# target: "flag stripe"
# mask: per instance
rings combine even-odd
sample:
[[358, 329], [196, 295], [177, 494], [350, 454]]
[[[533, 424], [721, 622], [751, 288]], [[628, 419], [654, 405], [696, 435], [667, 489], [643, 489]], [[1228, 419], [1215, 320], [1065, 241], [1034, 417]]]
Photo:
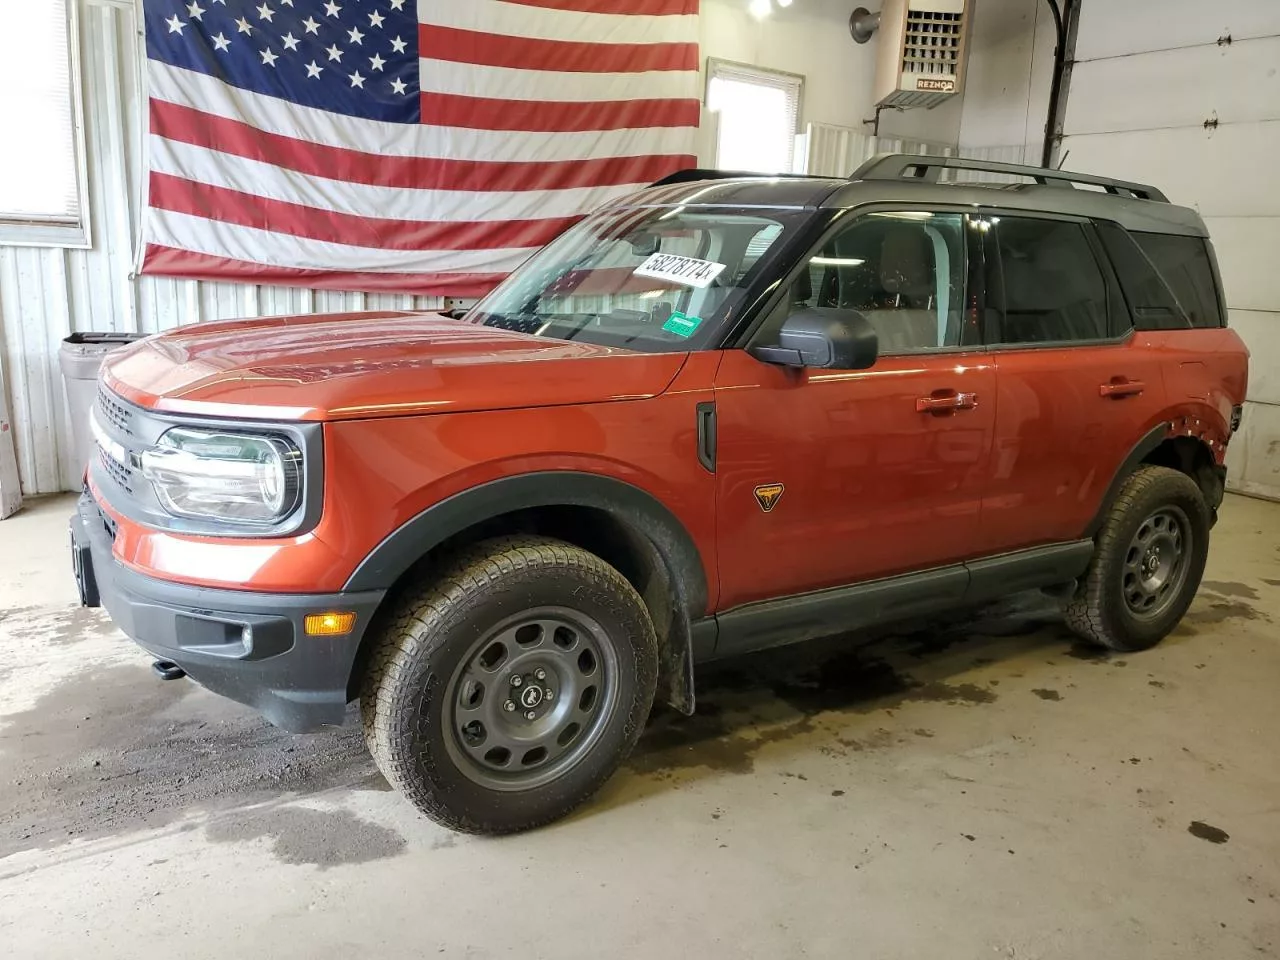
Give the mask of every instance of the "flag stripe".
[[531, 101], [575, 102], [617, 101], [641, 97], [645, 99], [698, 99], [698, 74], [691, 71], [651, 71], [643, 73], [583, 73], [525, 70], [423, 59], [419, 61], [423, 93], [490, 97], [507, 101], [519, 106]]
[[274, 284], [346, 291], [389, 292], [429, 296], [479, 297], [485, 295], [505, 277], [505, 273], [348, 272], [331, 269], [313, 269], [277, 266], [199, 253], [156, 244], [148, 244], [144, 256], [143, 273], [213, 281], [237, 281], [255, 284]]
[[[679, 128], [572, 133], [520, 132], [424, 127], [417, 125], [362, 120], [288, 103], [277, 98], [231, 88], [204, 74], [151, 61], [149, 73], [152, 100], [188, 107], [273, 134], [345, 150], [373, 159], [376, 164], [394, 163], [400, 158], [447, 159], [481, 163], [512, 162], [524, 168], [534, 163], [548, 164], [565, 161], [596, 163], [614, 158], [665, 156], [684, 157], [692, 144], [692, 130]], [[479, 185], [477, 189], [508, 190], [522, 187]], [[593, 185], [581, 179], [563, 186]], [[673, 165], [657, 176], [678, 168]], [[534, 189], [550, 188], [535, 184]]]
[[410, 189], [500, 192], [567, 189], [650, 183], [677, 169], [697, 165], [693, 156], [660, 156], [607, 158], [587, 161], [505, 162], [388, 156], [326, 146], [264, 132], [242, 122], [216, 117], [193, 109], [153, 100], [151, 106], [152, 131], [158, 136], [269, 163], [305, 174], [372, 185]]
[[278, 200], [302, 202], [307, 205], [341, 213], [425, 221], [495, 221], [570, 217], [596, 208], [638, 190], [643, 184], [547, 191], [474, 192], [378, 186], [298, 173], [267, 161], [214, 152], [198, 146], [154, 136], [151, 142], [151, 171]]
[[153, 171], [150, 177], [150, 195], [152, 207], [319, 241], [392, 250], [419, 251], [467, 251], [541, 247], [578, 221], [582, 216], [532, 220], [444, 221], [416, 221], [345, 214], [192, 181]]
[[560, 40], [588, 35], [597, 42], [651, 43], [696, 41], [698, 33], [697, 16], [688, 14], [658, 15], [633, 14], [617, 9], [618, 4], [608, 4], [593, 13], [587, 24], [581, 12], [541, 5], [530, 5], [494, 0], [466, 0], [462, 2], [431, 1], [420, 5], [418, 19], [434, 25], [531, 39]]
[[697, 43], [661, 43], [647, 44], [603, 43], [531, 39], [444, 27], [424, 23], [419, 25], [419, 54], [423, 58], [521, 69], [579, 73], [632, 73], [663, 70], [676, 71], [696, 71], [698, 67]]
[[211, 220], [203, 216], [169, 211], [153, 205], [148, 214], [148, 242], [217, 256], [310, 269], [333, 270], [357, 265], [360, 272], [420, 272], [508, 273], [535, 252], [536, 248], [508, 248], [488, 250], [465, 250], [413, 251], [331, 242], [296, 236], [289, 233]]
[[654, 16], [675, 15], [694, 15], [698, 13], [699, 0], [505, 0], [510, 4], [584, 13]]
[[517, 131], [576, 132], [667, 127], [697, 127], [701, 106], [697, 99], [627, 100], [584, 103], [576, 102], [518, 101], [425, 93], [420, 96], [422, 122], [447, 127]]

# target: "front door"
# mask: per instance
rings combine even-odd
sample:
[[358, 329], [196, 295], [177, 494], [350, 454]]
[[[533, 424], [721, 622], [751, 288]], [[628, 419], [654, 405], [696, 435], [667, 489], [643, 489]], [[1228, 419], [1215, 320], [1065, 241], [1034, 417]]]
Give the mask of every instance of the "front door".
[[718, 428], [717, 497], [721, 609], [944, 565], [975, 555], [984, 475], [988, 468], [995, 412], [995, 370], [989, 357], [978, 345], [977, 319], [966, 297], [972, 231], [965, 215], [910, 211], [864, 214], [820, 245], [779, 305], [752, 336], [750, 345], [773, 345], [784, 319], [797, 311], [859, 311], [877, 331], [882, 357], [869, 369], [857, 371], [788, 368], [761, 362], [744, 350], [726, 350], [715, 383]]

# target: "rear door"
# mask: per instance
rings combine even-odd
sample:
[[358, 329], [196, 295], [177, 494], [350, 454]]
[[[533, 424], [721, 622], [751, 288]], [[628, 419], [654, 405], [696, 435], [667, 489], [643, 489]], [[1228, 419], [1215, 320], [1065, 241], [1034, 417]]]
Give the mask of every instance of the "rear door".
[[987, 337], [996, 369], [997, 391], [994, 449], [983, 506], [982, 553], [991, 554], [1082, 537], [1113, 478], [1132, 448], [1158, 422], [1165, 405], [1161, 363], [1149, 335], [1134, 332], [1126, 303], [1093, 225], [1076, 218], [1002, 214], [988, 218], [986, 279]]

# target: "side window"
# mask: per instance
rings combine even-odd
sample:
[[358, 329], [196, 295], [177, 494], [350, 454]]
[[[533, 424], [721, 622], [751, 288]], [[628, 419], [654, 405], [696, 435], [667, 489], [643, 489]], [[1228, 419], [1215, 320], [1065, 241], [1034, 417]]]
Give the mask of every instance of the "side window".
[[1102, 271], [1082, 226], [1075, 222], [1003, 216], [994, 221], [1001, 282], [988, 291], [988, 305], [994, 305], [999, 327], [999, 343], [1026, 344], [1100, 340], [1108, 337], [1108, 290]]
[[1202, 238], [1150, 233], [1133, 233], [1132, 237], [1150, 260], [1173, 292], [1194, 327], [1219, 327], [1224, 325], [1207, 243]]
[[1179, 303], [1151, 262], [1125, 230], [1117, 224], [1101, 221], [1095, 224], [1100, 238], [1114, 267], [1133, 318], [1135, 329], [1143, 330], [1186, 329], [1191, 324]]
[[963, 214], [916, 212], [865, 214], [828, 240], [812, 255], [792, 287], [788, 300], [773, 312], [752, 340], [758, 345], [774, 341], [787, 317], [804, 310], [836, 314], [846, 311], [861, 313], [877, 332], [881, 355], [907, 354], [961, 346], [964, 332], [964, 294], [967, 265]]

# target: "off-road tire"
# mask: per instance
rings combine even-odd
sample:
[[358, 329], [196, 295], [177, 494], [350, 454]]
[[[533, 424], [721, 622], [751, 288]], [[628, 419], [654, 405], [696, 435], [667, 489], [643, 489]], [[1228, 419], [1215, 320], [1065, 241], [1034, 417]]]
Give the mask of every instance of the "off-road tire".
[[[1209, 542], [1210, 512], [1200, 489], [1190, 477], [1174, 469], [1143, 465], [1125, 481], [1098, 534], [1094, 555], [1072, 598], [1064, 606], [1065, 623], [1080, 639], [1115, 651], [1132, 652], [1147, 649], [1158, 643], [1178, 625], [1198, 590], [1206, 562]], [[1156, 512], [1168, 507], [1179, 509], [1187, 519], [1190, 542], [1184, 548], [1185, 576], [1165, 608], [1153, 619], [1136, 617], [1123, 596], [1124, 560], [1141, 525]]]
[[[421, 586], [406, 593], [383, 624], [361, 685], [361, 712], [364, 737], [379, 769], [416, 807], [440, 824], [468, 833], [503, 834], [534, 828], [562, 818], [596, 792], [632, 750], [651, 711], [659, 664], [653, 627], [640, 596], [618, 571], [594, 554], [562, 541], [523, 535], [496, 539], [472, 546], [439, 567]], [[452, 735], [441, 723], [450, 682], [480, 635], [505, 618], [546, 603], [579, 610], [602, 626], [615, 653], [617, 691], [614, 708], [597, 733], [598, 739], [576, 763], [551, 782], [518, 791], [489, 789], [467, 776], [444, 737]]]

